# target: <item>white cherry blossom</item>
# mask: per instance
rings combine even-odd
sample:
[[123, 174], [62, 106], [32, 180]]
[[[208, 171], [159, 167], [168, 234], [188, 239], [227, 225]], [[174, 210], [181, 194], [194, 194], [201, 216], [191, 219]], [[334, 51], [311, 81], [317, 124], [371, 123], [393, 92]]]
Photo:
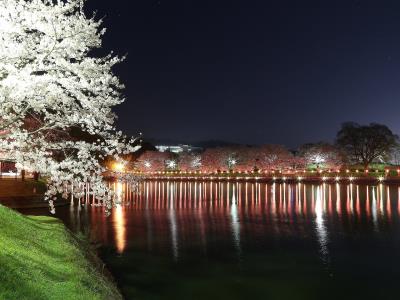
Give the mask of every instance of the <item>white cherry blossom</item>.
[[[48, 184], [46, 197], [53, 212], [57, 195], [66, 195], [73, 193], [75, 197], [83, 196], [82, 182], [89, 183], [93, 194], [109, 209], [112, 205], [112, 193], [104, 181], [103, 174], [104, 170], [98, 160], [107, 156], [114, 156], [134, 150], [131, 141], [127, 142], [121, 132], [116, 132], [114, 125], [115, 116], [112, 111], [113, 107], [123, 102], [122, 91], [124, 87], [113, 73], [112, 68], [124, 59], [111, 54], [101, 57], [93, 56], [93, 50], [101, 47], [102, 37], [105, 32], [101, 25], [101, 21], [86, 16], [83, 10], [84, 0], [0, 0], [0, 133], [0, 152], [10, 153], [17, 162], [17, 166], [37, 171], [46, 176]], [[73, 136], [72, 130], [79, 132], [80, 137]]]

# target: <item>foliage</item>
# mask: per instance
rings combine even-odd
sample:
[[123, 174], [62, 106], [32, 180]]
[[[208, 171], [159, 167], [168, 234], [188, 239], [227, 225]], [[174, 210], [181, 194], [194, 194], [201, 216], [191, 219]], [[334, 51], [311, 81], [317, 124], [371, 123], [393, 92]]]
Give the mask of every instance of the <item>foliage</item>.
[[321, 142], [313, 144], [311, 143], [303, 145], [299, 150], [299, 156], [304, 158], [305, 162], [308, 167], [313, 166], [320, 169], [329, 169], [340, 168], [343, 164], [344, 159], [342, 154], [340, 150], [336, 146], [326, 143]]
[[166, 166], [166, 162], [173, 159], [173, 155], [169, 152], [147, 151], [145, 151], [135, 162], [135, 167], [139, 170], [143, 172], [147, 172], [164, 171], [164, 170]]
[[211, 148], [207, 149], [201, 154], [202, 166], [202, 170], [208, 172], [213, 172], [218, 170], [221, 171], [228, 171], [232, 169], [233, 165], [238, 165], [238, 149], [234, 147], [219, 147], [215, 148]]
[[[51, 0], [2, 0], [0, 4], [0, 129], [0, 150], [11, 153], [21, 168], [35, 170], [47, 176], [49, 185], [46, 196], [54, 213], [53, 201], [58, 193], [66, 197], [69, 192], [79, 196], [84, 192], [78, 188], [80, 182], [89, 182], [93, 192], [109, 209], [112, 205], [112, 193], [102, 179], [103, 169], [99, 161], [107, 156], [118, 157], [119, 154], [137, 150], [132, 146], [126, 146], [121, 132], [116, 132], [113, 124], [115, 117], [111, 109], [123, 101], [122, 94], [123, 86], [112, 72], [112, 68], [123, 59], [110, 54], [100, 58], [91, 56], [92, 50], [101, 47], [101, 39], [105, 31], [101, 26], [101, 21], [86, 17], [83, 10], [84, 1], [78, 0], [55, 1]], [[71, 135], [73, 128], [78, 128], [86, 137], [82, 138]], [[87, 136], [96, 137], [88, 141]]]
[[193, 153], [183, 152], [181, 153], [180, 153], [178, 157], [178, 161], [179, 169], [182, 171], [195, 171], [200, 169], [202, 165], [202, 159], [201, 155], [195, 154]]
[[360, 125], [356, 123], [344, 123], [337, 135], [336, 143], [346, 152], [352, 162], [357, 163], [362, 163], [366, 169], [373, 161], [378, 159], [385, 160], [389, 154], [391, 150], [397, 143], [398, 138], [387, 126], [374, 123], [367, 125]]
[[217, 170], [222, 171], [228, 171], [232, 170], [237, 171], [251, 171], [255, 169], [268, 170], [289, 169], [293, 167], [294, 161], [294, 157], [284, 146], [278, 145], [265, 145], [256, 147], [242, 146], [230, 146], [206, 149], [200, 156], [202, 164], [201, 169], [202, 171], [213, 172]]
[[397, 144], [393, 147], [392, 147], [388, 155], [386, 162], [390, 164], [399, 166], [400, 164], [400, 145], [398, 144]]
[[264, 145], [255, 149], [256, 155], [258, 162], [257, 167], [261, 169], [272, 170], [277, 170], [286, 169], [290, 168], [293, 163], [293, 156], [284, 146], [280, 145]]

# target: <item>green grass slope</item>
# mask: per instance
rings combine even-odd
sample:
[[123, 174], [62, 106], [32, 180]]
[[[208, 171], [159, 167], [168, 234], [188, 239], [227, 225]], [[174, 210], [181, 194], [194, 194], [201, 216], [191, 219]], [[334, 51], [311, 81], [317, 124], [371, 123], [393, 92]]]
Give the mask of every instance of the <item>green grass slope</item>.
[[115, 286], [103, 275], [96, 266], [95, 256], [87, 248], [84, 243], [73, 236], [58, 219], [47, 217], [26, 217], [12, 210], [0, 205], [0, 299], [96, 299], [121, 299], [119, 292]]

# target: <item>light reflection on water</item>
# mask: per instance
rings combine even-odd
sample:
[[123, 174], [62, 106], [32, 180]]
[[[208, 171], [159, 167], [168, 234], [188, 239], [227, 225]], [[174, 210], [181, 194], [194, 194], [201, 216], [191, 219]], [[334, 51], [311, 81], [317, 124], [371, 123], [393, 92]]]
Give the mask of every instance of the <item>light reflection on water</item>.
[[[114, 187], [116, 194], [117, 199], [116, 206], [113, 212], [112, 217], [114, 222], [115, 236], [115, 241], [117, 252], [121, 254], [124, 252], [126, 245], [126, 233], [125, 216], [125, 212], [123, 208], [124, 200], [123, 198], [125, 194], [123, 193], [124, 184], [120, 182], [114, 183]], [[128, 199], [125, 200], [129, 201]]]
[[[283, 299], [303, 295], [305, 299], [312, 299], [305, 291], [332, 288], [335, 297], [345, 285], [347, 296], [360, 297], [378, 296], [379, 288], [385, 286], [385, 292], [397, 291], [397, 284], [391, 278], [398, 278], [400, 243], [400, 222], [400, 187], [382, 185], [371, 186], [351, 184], [281, 184], [218, 182], [179, 182], [154, 181], [141, 183], [137, 191], [131, 186], [121, 183], [113, 184], [120, 201], [108, 219], [102, 208], [89, 205], [94, 201], [89, 198], [77, 201], [69, 208], [58, 208], [56, 214], [74, 231], [84, 231], [89, 228], [91, 237], [102, 244], [102, 257], [119, 282], [127, 298], [165, 298], [175, 299], [176, 294], [185, 289], [184, 283], [175, 289], [168, 288], [187, 281], [187, 288], [195, 289], [200, 276], [197, 299], [214, 298], [204, 294], [204, 285], [222, 293], [219, 298], [242, 299], [241, 291], [252, 291], [258, 297], [274, 291], [282, 296], [274, 299]], [[159, 290], [141, 288], [140, 273], [150, 281], [158, 282]], [[295, 294], [291, 294], [281, 287], [289, 285]], [[133, 285], [139, 289], [132, 292]], [[238, 292], [231, 295], [231, 289]]]
[[[322, 258], [325, 263], [328, 263], [329, 259], [328, 242], [328, 236], [327, 229], [325, 225], [324, 214], [324, 209], [326, 206], [324, 190], [325, 192], [325, 183], [322, 188], [318, 185], [316, 193], [315, 214], [316, 232], [320, 246], [320, 250], [322, 255]], [[331, 204], [331, 200], [330, 202], [329, 204]]]
[[[319, 244], [321, 260], [327, 263], [329, 259], [329, 231], [343, 230], [343, 225], [349, 222], [366, 226], [371, 222], [375, 231], [379, 232], [382, 226], [391, 222], [394, 214], [397, 220], [400, 210], [399, 200], [400, 188], [381, 185], [376, 186], [328, 184], [310, 185], [300, 183], [296, 184], [229, 183], [215, 182], [164, 182], [145, 182], [140, 184], [138, 192], [120, 182], [114, 184], [118, 200], [111, 217], [116, 251], [122, 255], [133, 236], [127, 232], [127, 224], [133, 215], [138, 218], [137, 212], [141, 212], [139, 219], [145, 219], [149, 247], [153, 249], [152, 240], [152, 232], [160, 226], [159, 222], [166, 222], [169, 230], [170, 252], [174, 260], [179, 260], [180, 248], [184, 248], [188, 237], [185, 228], [197, 224], [198, 235], [205, 246], [210, 230], [226, 231], [229, 224], [232, 244], [239, 258], [241, 254], [241, 236], [244, 230], [261, 221], [265, 235], [295, 235], [300, 230], [304, 236], [314, 235]], [[70, 211], [74, 220], [71, 225], [77, 230], [85, 224], [81, 220], [82, 211], [97, 211], [96, 216], [100, 218], [102, 208], [90, 207], [90, 199], [85, 199], [78, 207], [72, 206]], [[314, 224], [314, 233], [304, 226], [295, 228], [295, 223]], [[247, 237], [255, 234], [251, 231], [246, 230]], [[104, 242], [99, 236], [100, 242]], [[191, 228], [190, 234], [194, 233]]]

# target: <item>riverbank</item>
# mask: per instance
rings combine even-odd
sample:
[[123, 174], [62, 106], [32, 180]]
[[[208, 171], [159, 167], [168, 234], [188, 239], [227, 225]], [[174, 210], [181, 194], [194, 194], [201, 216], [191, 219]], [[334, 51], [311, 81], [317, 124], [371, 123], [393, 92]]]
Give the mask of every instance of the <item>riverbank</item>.
[[141, 179], [149, 180], [164, 181], [162, 180], [175, 181], [233, 181], [244, 182], [281, 183], [285, 182], [290, 183], [296, 183], [300, 182], [307, 183], [324, 183], [322, 182], [351, 183], [376, 184], [377, 183], [398, 184], [400, 183], [400, 176], [389, 176], [384, 173], [379, 175], [373, 174], [337, 174], [333, 173], [321, 174], [305, 174], [301, 173], [293, 174], [280, 174], [268, 175], [251, 172], [247, 173], [229, 173], [203, 174], [199, 173], [183, 174], [172, 172], [171, 173], [159, 174], [145, 174], [141, 175]]
[[0, 259], [0, 299], [123, 299], [116, 286], [104, 275], [103, 265], [92, 252], [89, 245], [70, 233], [58, 219], [43, 216], [37, 217], [26, 217], [10, 209], [0, 205], [0, 240], [1, 244]]
[[400, 166], [374, 166], [374, 168], [364, 169], [359, 166], [353, 166], [346, 169], [333, 169], [328, 170], [324, 169], [296, 170], [275, 170], [264, 171], [260, 170], [246, 171], [239, 171], [235, 170], [227, 171], [223, 171], [217, 170], [213, 172], [201, 170], [193, 171], [170, 170], [147, 172], [137, 171], [128, 171], [121, 173], [112, 172], [106, 175], [107, 178], [114, 180], [127, 175], [132, 175], [143, 180], [162, 180], [185, 181], [234, 181], [271, 183], [275, 182], [279, 183], [284, 182], [293, 183], [297, 182], [312, 183], [332, 182], [343, 183], [353, 182], [357, 183], [374, 184], [384, 182], [388, 184], [400, 184]]

